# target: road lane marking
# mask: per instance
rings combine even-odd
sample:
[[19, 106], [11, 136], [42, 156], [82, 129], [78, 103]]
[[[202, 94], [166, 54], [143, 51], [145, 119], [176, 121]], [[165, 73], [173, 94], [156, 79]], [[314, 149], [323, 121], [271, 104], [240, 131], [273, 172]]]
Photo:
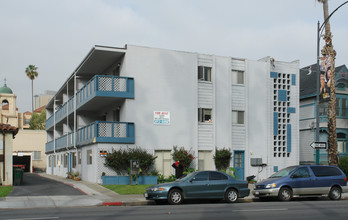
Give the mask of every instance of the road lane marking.
[[25, 218], [11, 219], [6, 219], [9, 220], [38, 220], [53, 219], [59, 219], [59, 217], [42, 217], [40, 218]]
[[245, 210], [234, 210], [231, 212], [256, 212], [271, 211], [286, 211], [290, 209], [284, 208], [281, 209], [261, 209]]

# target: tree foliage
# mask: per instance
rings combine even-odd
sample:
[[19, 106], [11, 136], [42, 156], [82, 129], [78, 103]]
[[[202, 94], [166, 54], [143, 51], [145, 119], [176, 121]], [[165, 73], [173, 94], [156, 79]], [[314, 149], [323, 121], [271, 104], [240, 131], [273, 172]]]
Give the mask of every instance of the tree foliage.
[[29, 122], [30, 127], [29, 128], [29, 129], [36, 130], [45, 130], [46, 114], [46, 110], [44, 110], [39, 114], [34, 112]]
[[218, 171], [219, 170], [225, 170], [229, 167], [230, 161], [232, 154], [232, 152], [228, 149], [222, 148], [224, 149], [216, 149], [215, 155], [214, 158], [215, 165]]
[[105, 160], [105, 165], [110, 167], [116, 171], [119, 175], [129, 174], [130, 165], [130, 161], [133, 160], [138, 160], [139, 162], [140, 167], [141, 171], [141, 174], [149, 174], [149, 172], [154, 163], [154, 162], [157, 157], [150, 154], [145, 150], [140, 148], [141, 147], [138, 147], [134, 148], [130, 148], [115, 150], [112, 153], [108, 153]]
[[348, 177], [348, 157], [341, 157], [339, 160], [338, 167], [344, 172], [347, 177]]
[[33, 85], [33, 81], [37, 76], [38, 78], [38, 74], [37, 69], [39, 68], [34, 65], [29, 65], [25, 70], [25, 72], [28, 78], [32, 81], [31, 85], [32, 89], [32, 113], [34, 110], [34, 103], [33, 105], [34, 101], [33, 101], [34, 99]]

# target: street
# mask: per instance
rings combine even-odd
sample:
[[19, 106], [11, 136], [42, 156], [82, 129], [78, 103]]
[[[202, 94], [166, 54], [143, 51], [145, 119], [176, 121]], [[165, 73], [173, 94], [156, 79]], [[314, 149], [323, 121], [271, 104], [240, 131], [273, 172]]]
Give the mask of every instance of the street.
[[122, 207], [124, 206], [96, 207], [70, 208], [37, 209], [0, 210], [0, 219], [92, 219], [152, 219], [210, 219], [265, 219], [269, 220], [288, 219], [314, 219], [318, 220], [323, 219], [347, 219], [348, 213], [348, 200], [333, 201], [325, 200], [312, 201], [308, 199], [299, 201], [283, 202], [274, 201], [266, 202], [236, 203], [234, 204], [223, 203], [213, 204], [188, 204], [176, 206], [164, 205], [140, 206]]

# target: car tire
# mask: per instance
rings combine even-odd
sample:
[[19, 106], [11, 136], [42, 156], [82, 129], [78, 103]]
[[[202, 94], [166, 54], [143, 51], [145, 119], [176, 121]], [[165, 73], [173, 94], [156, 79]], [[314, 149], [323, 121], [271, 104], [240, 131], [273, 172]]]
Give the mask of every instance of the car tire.
[[183, 201], [183, 195], [181, 191], [177, 189], [174, 189], [170, 191], [168, 195], [168, 203], [172, 205], [178, 205], [182, 203]]
[[284, 188], [281, 188], [278, 195], [278, 199], [281, 201], [290, 201], [292, 198], [292, 191], [291, 189], [287, 187], [282, 187]]
[[329, 193], [329, 198], [332, 200], [340, 200], [341, 198], [342, 190], [338, 187], [332, 187]]
[[238, 192], [234, 189], [229, 189], [225, 194], [225, 200], [230, 203], [233, 203], [237, 201], [238, 197]]

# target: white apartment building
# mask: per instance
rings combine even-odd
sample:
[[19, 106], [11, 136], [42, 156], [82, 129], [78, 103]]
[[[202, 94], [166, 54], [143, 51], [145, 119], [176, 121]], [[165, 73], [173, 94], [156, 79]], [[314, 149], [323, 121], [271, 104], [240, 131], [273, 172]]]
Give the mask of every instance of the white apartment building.
[[100, 183], [102, 171], [109, 175], [115, 175], [114, 171], [104, 165], [104, 157], [102, 152], [127, 147], [140, 147], [157, 156], [155, 168], [163, 174], [168, 176], [175, 172], [171, 167], [173, 146], [183, 147], [194, 154], [193, 167], [200, 170], [215, 170], [214, 157], [216, 148], [228, 148], [233, 152], [231, 164], [237, 171], [238, 178], [243, 179], [254, 174], [258, 180], [266, 178], [279, 169], [292, 165], [299, 164], [299, 61], [287, 62], [276, 61], [269, 57], [256, 61], [224, 56], [220, 56], [128, 45], [123, 48], [94, 46], [47, 105], [47, 117], [46, 126], [48, 141], [46, 145], [47, 165], [47, 173], [56, 175], [65, 176], [67, 171], [79, 172], [83, 180]]

